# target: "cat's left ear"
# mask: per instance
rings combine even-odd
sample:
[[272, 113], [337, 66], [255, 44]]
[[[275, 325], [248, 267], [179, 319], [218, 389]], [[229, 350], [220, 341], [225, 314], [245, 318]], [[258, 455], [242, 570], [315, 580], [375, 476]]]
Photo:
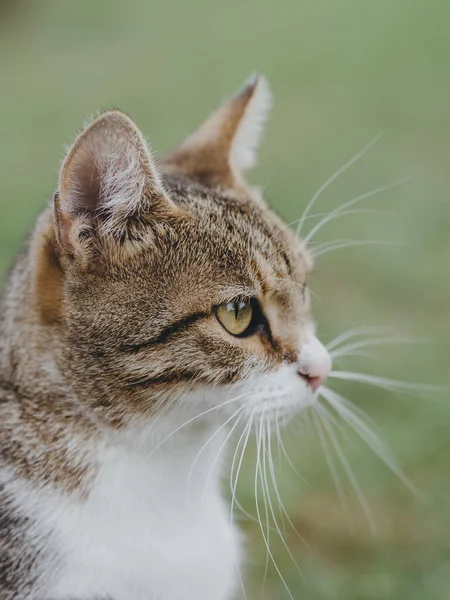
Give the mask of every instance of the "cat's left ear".
[[176, 172], [211, 183], [234, 186], [242, 181], [242, 173], [255, 165], [257, 152], [267, 116], [271, 105], [271, 94], [266, 80], [260, 76], [253, 76], [237, 94], [225, 103], [215, 112], [164, 161], [164, 165], [167, 170]]

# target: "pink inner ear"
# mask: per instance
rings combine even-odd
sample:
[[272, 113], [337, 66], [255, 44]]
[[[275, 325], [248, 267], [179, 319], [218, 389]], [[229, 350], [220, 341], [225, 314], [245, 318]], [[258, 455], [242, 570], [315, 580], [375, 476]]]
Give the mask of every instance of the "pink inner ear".
[[60, 179], [57, 227], [62, 227], [60, 238], [70, 238], [73, 231], [86, 225], [93, 226], [103, 235], [116, 234], [123, 234], [132, 221], [131, 217], [140, 214], [156, 213], [162, 206], [166, 210], [171, 210], [173, 206], [163, 189], [156, 169], [152, 161], [150, 152], [143, 136], [131, 120], [125, 115], [117, 111], [111, 111], [103, 114], [91, 123], [76, 140], [63, 163]]
[[70, 182], [69, 185], [70, 190], [68, 192], [72, 197], [68, 197], [68, 205], [69, 213], [72, 218], [78, 215], [85, 213], [92, 214], [98, 209], [101, 199], [101, 174], [97, 164], [93, 156], [81, 149], [80, 150], [81, 157], [75, 157], [71, 166], [73, 171], [68, 176]]
[[139, 208], [144, 187], [150, 183], [156, 185], [157, 178], [152, 176], [153, 168], [150, 155], [144, 139], [132, 121], [121, 113], [114, 111], [102, 115], [87, 127], [78, 138], [69, 153], [63, 165], [60, 183], [61, 207], [71, 219], [77, 216], [100, 214], [102, 208], [107, 208], [118, 217], [131, 214]]

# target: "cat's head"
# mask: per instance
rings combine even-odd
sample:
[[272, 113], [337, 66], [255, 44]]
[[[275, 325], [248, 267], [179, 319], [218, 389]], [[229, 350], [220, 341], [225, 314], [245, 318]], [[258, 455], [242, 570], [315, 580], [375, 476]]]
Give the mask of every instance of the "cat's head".
[[[53, 227], [44, 255], [48, 258], [46, 281], [52, 281], [53, 301], [43, 301], [43, 315], [59, 334], [56, 361], [78, 396], [111, 422], [119, 424], [136, 415], [150, 414], [162, 406], [190, 406], [222, 413], [284, 418], [313, 402], [316, 388], [326, 379], [332, 364], [328, 353], [315, 336], [307, 281], [313, 262], [305, 246], [265, 203], [259, 191], [244, 184], [243, 171], [254, 164], [255, 151], [271, 99], [264, 79], [254, 78], [157, 167], [139, 130], [129, 118], [120, 112], [106, 112], [89, 124], [74, 143], [62, 166], [59, 189], [54, 199]], [[48, 285], [40, 292], [48, 300]]]

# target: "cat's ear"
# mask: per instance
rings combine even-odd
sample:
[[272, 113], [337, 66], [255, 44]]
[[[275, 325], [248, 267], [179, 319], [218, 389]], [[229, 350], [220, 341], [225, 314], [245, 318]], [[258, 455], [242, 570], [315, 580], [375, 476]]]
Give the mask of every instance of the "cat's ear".
[[166, 169], [215, 183], [230, 185], [241, 181], [241, 173], [256, 164], [256, 154], [271, 103], [271, 95], [266, 80], [260, 76], [253, 76], [237, 94], [225, 103], [215, 112], [164, 161]]
[[93, 233], [103, 236], [111, 236], [123, 239], [131, 222], [136, 222], [145, 215], [168, 212], [176, 208], [164, 192], [159, 175], [144, 138], [131, 119], [118, 110], [104, 113], [89, 124], [76, 140], [64, 160], [60, 174], [59, 189], [55, 195], [54, 214], [57, 238], [61, 246], [70, 253], [74, 253], [79, 243]]

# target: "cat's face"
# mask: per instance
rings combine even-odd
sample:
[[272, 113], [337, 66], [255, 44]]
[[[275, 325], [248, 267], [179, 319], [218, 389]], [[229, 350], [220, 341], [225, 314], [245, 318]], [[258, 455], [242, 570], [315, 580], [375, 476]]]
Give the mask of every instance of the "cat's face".
[[217, 113], [162, 164], [161, 175], [156, 171], [139, 132], [128, 118], [119, 113], [105, 113], [82, 133], [64, 162], [59, 192], [54, 201], [58, 261], [62, 275], [60, 314], [63, 336], [59, 361], [79, 395], [105, 416], [118, 424], [128, 417], [157, 408], [195, 405], [195, 410], [215, 410], [228, 417], [235, 415], [283, 419], [313, 402], [316, 389], [326, 378], [332, 364], [328, 353], [315, 336], [307, 280], [313, 264], [305, 246], [265, 204], [258, 191], [246, 187], [239, 171], [251, 163], [256, 125], [268, 100], [263, 81], [254, 81]]

